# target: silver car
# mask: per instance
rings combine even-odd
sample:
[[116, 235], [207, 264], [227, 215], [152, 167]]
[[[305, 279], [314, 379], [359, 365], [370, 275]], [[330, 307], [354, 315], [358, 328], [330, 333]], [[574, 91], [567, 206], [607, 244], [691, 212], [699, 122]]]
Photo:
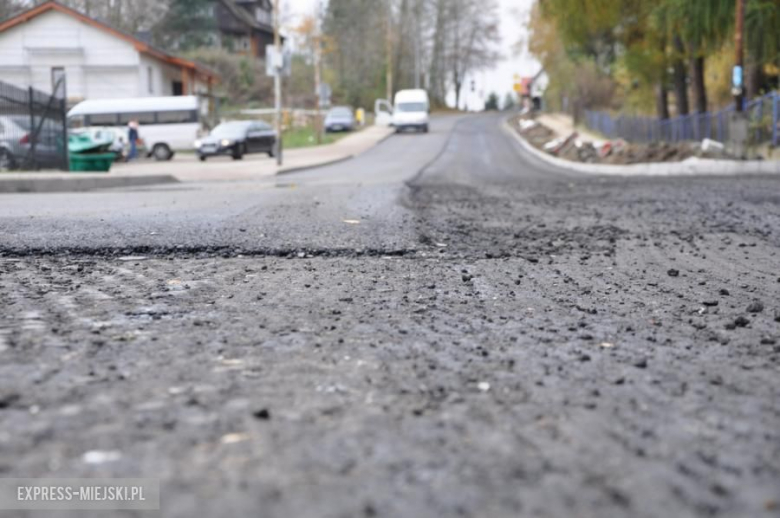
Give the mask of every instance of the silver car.
[[[10, 115], [8, 116], [0, 116], [0, 169], [14, 169], [20, 166], [29, 158], [36, 167], [44, 167], [58, 165], [63, 155], [64, 138], [61, 130], [53, 128], [49, 120], [44, 123], [35, 142], [35, 152], [33, 157], [29, 157], [32, 145], [32, 123], [27, 115]], [[37, 125], [41, 120], [36, 120]]]
[[338, 107], [334, 107], [329, 110], [325, 118], [324, 125], [326, 132], [347, 131], [351, 131], [355, 129], [355, 119], [353, 111], [350, 107], [342, 106]]

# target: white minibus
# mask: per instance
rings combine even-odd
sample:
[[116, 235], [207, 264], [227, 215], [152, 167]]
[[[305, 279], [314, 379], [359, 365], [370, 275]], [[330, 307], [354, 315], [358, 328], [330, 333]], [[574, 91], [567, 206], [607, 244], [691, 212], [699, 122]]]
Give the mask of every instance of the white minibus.
[[[170, 160], [176, 150], [192, 149], [192, 143], [203, 134], [203, 128], [199, 98], [195, 96], [177, 96], [173, 97], [153, 97], [118, 99], [87, 100], [78, 104], [68, 112], [69, 128], [111, 127], [127, 129], [130, 121], [139, 121], [139, 137], [143, 141], [146, 154], [158, 160]], [[127, 140], [126, 130], [123, 134]]]

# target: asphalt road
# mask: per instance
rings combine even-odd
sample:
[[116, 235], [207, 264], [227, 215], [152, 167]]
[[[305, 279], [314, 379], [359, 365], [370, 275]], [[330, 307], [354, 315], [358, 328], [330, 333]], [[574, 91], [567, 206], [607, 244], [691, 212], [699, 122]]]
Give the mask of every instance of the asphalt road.
[[[0, 196], [0, 477], [159, 477], [164, 511], [140, 516], [383, 517], [768, 517], [780, 514], [780, 177], [603, 178], [561, 174], [526, 156], [501, 127], [498, 115], [437, 119], [430, 135], [397, 135], [352, 162], [264, 181], [66, 194]], [[10, 517], [54, 516], [10, 511]]]

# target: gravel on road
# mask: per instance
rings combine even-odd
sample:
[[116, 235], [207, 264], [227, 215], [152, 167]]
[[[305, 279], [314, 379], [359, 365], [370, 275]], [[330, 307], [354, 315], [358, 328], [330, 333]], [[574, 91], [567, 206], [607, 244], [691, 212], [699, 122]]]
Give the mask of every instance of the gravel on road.
[[[385, 186], [394, 193], [394, 217], [384, 217], [385, 202], [361, 220], [341, 219], [332, 226], [350, 233], [350, 245], [328, 247], [318, 240], [324, 227], [294, 222], [297, 232], [284, 246], [235, 244], [233, 228], [222, 243], [209, 231], [209, 246], [188, 249], [115, 246], [108, 240], [87, 250], [40, 249], [39, 233], [26, 253], [19, 235], [0, 259], [0, 477], [159, 477], [162, 485], [162, 516], [365, 517], [771, 517], [780, 510], [780, 177], [599, 178], [558, 173], [538, 167], [501, 130], [496, 116], [467, 117], [448, 129], [441, 155]], [[281, 201], [268, 210], [281, 219], [299, 206]], [[305, 182], [317, 176], [307, 172], [296, 191], [322, 190]], [[336, 214], [343, 200], [318, 198]], [[361, 194], [375, 190], [349, 190], [351, 203], [361, 205]], [[375, 150], [377, 154], [399, 142], [396, 136]], [[277, 189], [279, 200], [301, 195]], [[45, 516], [27, 512], [10, 513], [13, 518]]]

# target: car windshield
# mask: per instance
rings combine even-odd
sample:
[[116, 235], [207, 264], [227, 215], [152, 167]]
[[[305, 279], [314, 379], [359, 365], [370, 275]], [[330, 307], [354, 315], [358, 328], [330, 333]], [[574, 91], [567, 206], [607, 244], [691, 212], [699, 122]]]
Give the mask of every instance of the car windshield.
[[244, 136], [249, 125], [249, 123], [243, 122], [230, 122], [221, 124], [214, 128], [211, 133], [211, 136], [218, 138], [236, 138]]
[[426, 103], [420, 102], [410, 102], [406, 103], [400, 103], [396, 106], [396, 110], [400, 112], [423, 112], [427, 111], [427, 107]]
[[350, 118], [352, 114], [350, 108], [332, 108], [328, 114], [329, 117]]

